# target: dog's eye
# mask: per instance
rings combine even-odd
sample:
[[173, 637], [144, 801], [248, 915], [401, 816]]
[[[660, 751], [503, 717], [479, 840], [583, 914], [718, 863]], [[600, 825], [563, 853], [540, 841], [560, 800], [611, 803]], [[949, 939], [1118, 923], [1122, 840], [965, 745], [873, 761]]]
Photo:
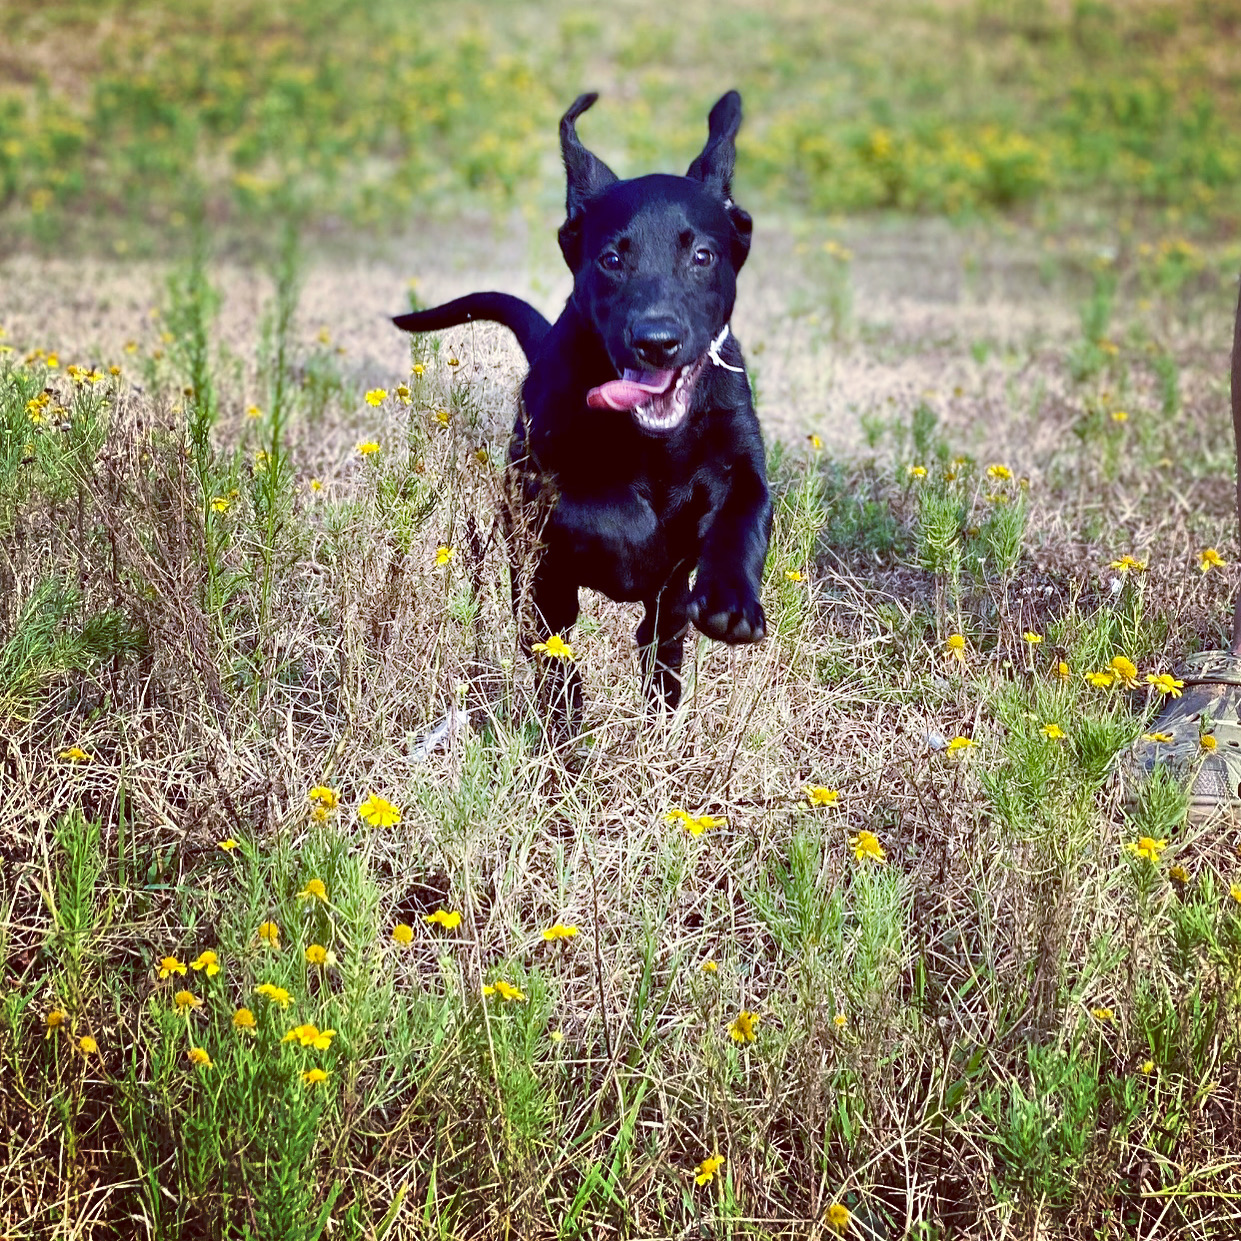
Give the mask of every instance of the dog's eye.
[[694, 252], [692, 258], [693, 264], [698, 267], [708, 267], [714, 262], [715, 258], [713, 252], [704, 247], [699, 247]]
[[600, 266], [604, 271], [615, 272], [620, 270], [623, 264], [621, 257], [616, 251], [610, 251], [604, 253], [598, 260]]

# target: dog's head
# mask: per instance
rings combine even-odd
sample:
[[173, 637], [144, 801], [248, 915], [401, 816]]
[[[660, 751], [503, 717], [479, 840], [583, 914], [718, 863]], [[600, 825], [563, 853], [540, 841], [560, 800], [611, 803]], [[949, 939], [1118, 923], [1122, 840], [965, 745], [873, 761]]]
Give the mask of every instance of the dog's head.
[[735, 138], [741, 123], [741, 97], [733, 90], [721, 98], [710, 112], [708, 140], [683, 177], [658, 174], [622, 181], [579, 141], [574, 122], [598, 98], [594, 93], [579, 97], [561, 120], [560, 135], [567, 179], [567, 218], [558, 235], [563, 255], [574, 274], [574, 302], [595, 328], [619, 377], [590, 390], [591, 406], [629, 411], [643, 430], [660, 435], [677, 427], [688, 414], [694, 389], [716, 340], [733, 312], [737, 274], [749, 251], [752, 223], [750, 216], [731, 201], [731, 182], [735, 161]]

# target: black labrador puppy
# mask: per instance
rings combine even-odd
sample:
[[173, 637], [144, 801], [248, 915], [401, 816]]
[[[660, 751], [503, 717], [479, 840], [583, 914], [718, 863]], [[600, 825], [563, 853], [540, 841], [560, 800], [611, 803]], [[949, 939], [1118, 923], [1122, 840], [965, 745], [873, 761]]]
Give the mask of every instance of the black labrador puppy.
[[[707, 636], [732, 644], [759, 641], [766, 631], [759, 587], [772, 524], [763, 445], [740, 349], [729, 329], [738, 273], [748, 254], [753, 221], [730, 197], [742, 101], [734, 90], [719, 100], [710, 113], [708, 141], [684, 177], [658, 174], [622, 181], [580, 142], [574, 123], [598, 95], [579, 96], [560, 122], [560, 138], [567, 179], [567, 218], [557, 236], [574, 278], [574, 291], [554, 325], [521, 299], [495, 292], [475, 293], [436, 308], [397, 316], [393, 322], [410, 333], [436, 330], [478, 319], [500, 322], [514, 331], [530, 365], [508, 456], [519, 476], [521, 503], [545, 513], [539, 555], [529, 585], [538, 636], [565, 635], [579, 615], [578, 590], [585, 585], [619, 601], [642, 601], [646, 611], [636, 635], [644, 678], [654, 698], [675, 707], [680, 697], [684, 637], [691, 621]], [[575, 672], [556, 662], [573, 717], [580, 711], [580, 685]], [[514, 574], [514, 604], [521, 592]]]

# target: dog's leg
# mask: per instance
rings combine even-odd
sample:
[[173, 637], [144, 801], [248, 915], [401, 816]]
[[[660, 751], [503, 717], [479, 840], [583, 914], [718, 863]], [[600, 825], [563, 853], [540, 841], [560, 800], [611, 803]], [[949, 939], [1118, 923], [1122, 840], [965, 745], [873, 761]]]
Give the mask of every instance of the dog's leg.
[[[527, 632], [522, 639], [526, 654], [530, 656], [534, 642], [546, 642], [549, 637], [557, 636], [566, 641], [579, 613], [578, 590], [573, 577], [559, 571], [553, 557], [544, 553], [533, 576], [530, 601], [534, 634]], [[558, 733], [572, 735], [580, 728], [583, 700], [581, 675], [573, 661], [548, 654], [540, 659], [538, 678], [540, 699], [549, 710], [552, 724]]]
[[770, 537], [772, 506], [762, 470], [751, 462], [735, 465], [729, 494], [710, 524], [700, 553], [697, 575], [688, 608], [688, 617], [707, 636], [730, 644], [760, 641], [765, 635], [765, 617], [759, 596], [763, 567]]
[[684, 640], [688, 627], [689, 580], [687, 572], [678, 570], [659, 596], [645, 602], [645, 615], [636, 632], [639, 665], [649, 705], [658, 705], [661, 701], [671, 710], [678, 706], [682, 691], [681, 669], [683, 660]]

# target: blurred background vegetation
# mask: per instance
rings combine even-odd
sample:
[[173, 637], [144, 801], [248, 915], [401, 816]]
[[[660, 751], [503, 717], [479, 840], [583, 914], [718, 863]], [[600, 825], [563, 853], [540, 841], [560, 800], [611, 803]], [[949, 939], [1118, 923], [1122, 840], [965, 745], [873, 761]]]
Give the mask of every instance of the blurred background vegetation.
[[0, 4], [0, 234], [10, 246], [28, 237], [45, 246], [104, 241], [122, 252], [156, 250], [197, 214], [243, 233], [280, 215], [325, 228], [378, 229], [468, 207], [553, 211], [561, 193], [554, 125], [562, 108], [583, 88], [606, 91], [607, 125], [590, 118], [582, 130], [622, 174], [666, 166], [671, 152], [688, 161], [701, 143], [704, 110], [722, 89], [736, 84], [747, 102], [738, 178], [752, 202], [829, 213], [883, 209], [962, 216], [1020, 209], [1052, 227], [1066, 208], [1127, 227], [1157, 216], [1158, 227], [1218, 233], [1235, 227], [1241, 201], [1241, 0], [1130, 3], [979, 0], [931, 5], [912, 0], [822, 4], [805, 0], [721, 5], [692, 0], [668, 11], [645, 0], [618, 0], [602, 11], [553, 0], [522, 4], [449, 4], [439, 0], [192, 0], [188, 3], [8, 3]]

